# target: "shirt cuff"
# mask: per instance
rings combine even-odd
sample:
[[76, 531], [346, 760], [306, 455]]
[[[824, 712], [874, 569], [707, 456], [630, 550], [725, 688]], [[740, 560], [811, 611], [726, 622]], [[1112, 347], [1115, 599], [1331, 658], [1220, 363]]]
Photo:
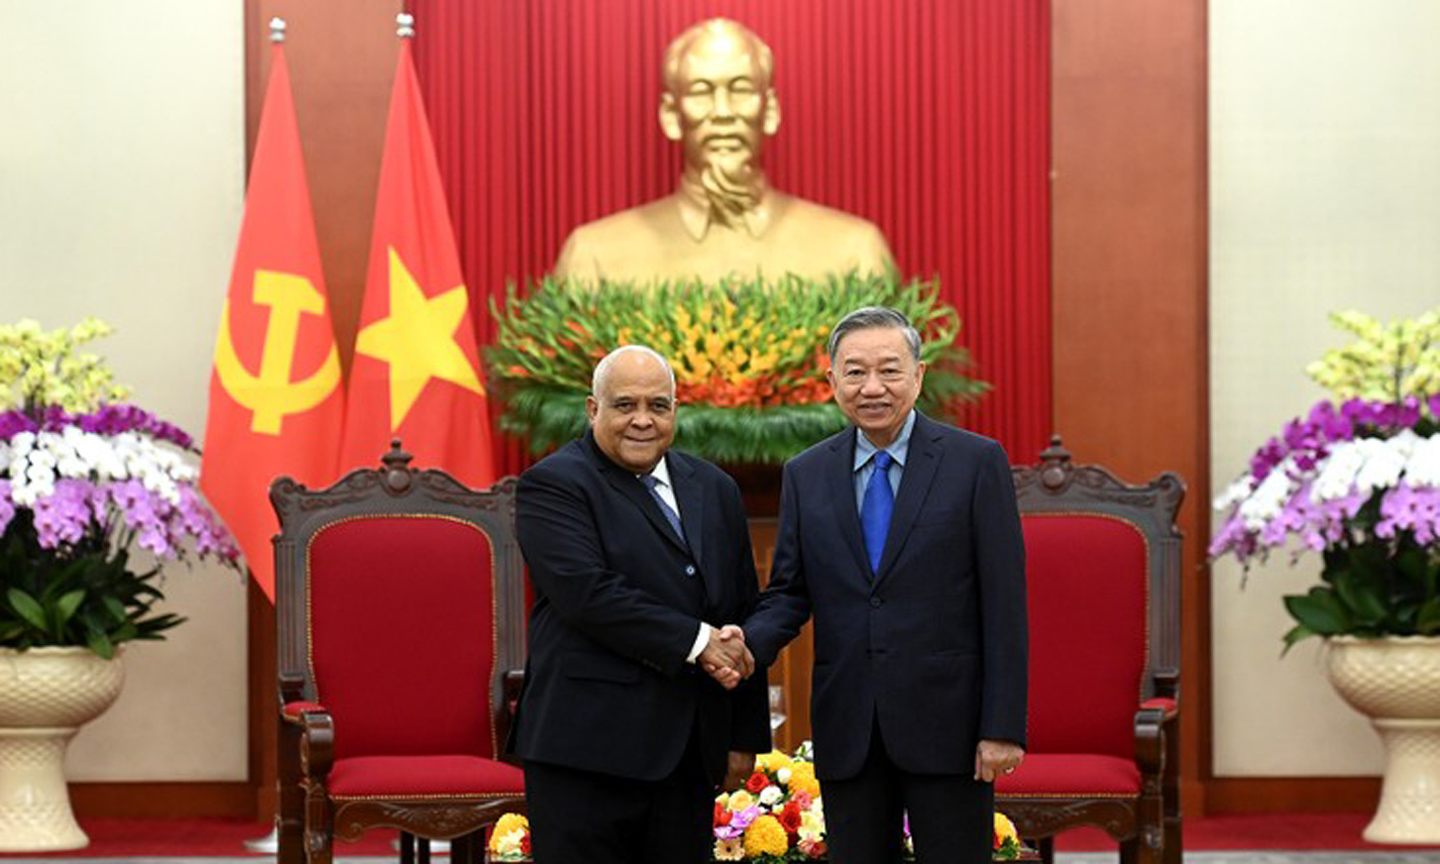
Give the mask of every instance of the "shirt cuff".
[[694, 664], [700, 654], [704, 649], [709, 641], [712, 628], [709, 624], [702, 621], [699, 626], [696, 639], [689, 653], [686, 658], [686, 662]]

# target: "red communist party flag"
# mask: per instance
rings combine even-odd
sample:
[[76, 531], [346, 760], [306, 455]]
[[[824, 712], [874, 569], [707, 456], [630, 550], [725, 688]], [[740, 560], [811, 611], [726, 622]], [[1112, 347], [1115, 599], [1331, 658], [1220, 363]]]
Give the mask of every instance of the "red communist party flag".
[[346, 469], [376, 464], [392, 438], [400, 438], [418, 466], [442, 468], [470, 487], [484, 487], [494, 481], [488, 419], [468, 296], [408, 41], [402, 43], [391, 100], [377, 198], [368, 274], [350, 378], [341, 465]]
[[216, 345], [200, 481], [202, 490], [236, 536], [255, 580], [270, 598], [274, 597], [273, 554], [270, 541], [278, 526], [267, 497], [269, 483], [282, 474], [312, 486], [327, 485], [335, 479], [344, 394], [288, 74], [281, 44], [272, 46], [272, 65], [252, 165], [239, 241]]

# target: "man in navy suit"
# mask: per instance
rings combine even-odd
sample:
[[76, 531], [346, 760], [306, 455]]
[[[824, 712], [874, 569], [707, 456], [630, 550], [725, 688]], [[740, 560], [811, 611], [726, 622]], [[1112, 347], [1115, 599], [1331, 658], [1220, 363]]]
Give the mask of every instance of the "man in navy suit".
[[1020, 764], [1026, 735], [1027, 644], [1024, 551], [1008, 460], [997, 442], [932, 420], [913, 410], [925, 376], [918, 333], [901, 313], [872, 306], [850, 313], [833, 330], [828, 344], [835, 400], [854, 426], [812, 447], [784, 466], [780, 520], [770, 581], [757, 610], [744, 624], [744, 639], [760, 667], [768, 666], [813, 613], [815, 627], [811, 714], [817, 774], [821, 781], [831, 859], [836, 864], [881, 864], [898, 860], [906, 811], [919, 862], [990, 861], [994, 777]]
[[742, 620], [753, 608], [758, 590], [746, 519], [737, 484], [708, 462], [670, 450], [676, 413], [674, 376], [668, 363], [651, 349], [628, 345], [598, 363], [587, 405], [591, 430], [524, 472], [517, 490], [517, 534], [534, 589], [526, 672], [511, 747], [523, 760], [534, 858], [538, 864], [707, 861], [711, 857], [713, 797], [727, 770], [733, 783], [750, 775], [754, 754], [771, 748], [764, 675], [720, 685], [701, 669], [723, 667], [748, 676], [754, 664], [740, 639], [707, 623]]

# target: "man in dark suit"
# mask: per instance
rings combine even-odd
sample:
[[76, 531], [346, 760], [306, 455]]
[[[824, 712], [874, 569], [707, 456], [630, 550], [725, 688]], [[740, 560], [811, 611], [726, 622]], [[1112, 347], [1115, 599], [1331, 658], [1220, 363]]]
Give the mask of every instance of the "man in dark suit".
[[903, 315], [891, 309], [871, 307], [854, 311], [837, 324], [829, 340], [830, 378], [838, 404], [854, 425], [792, 459], [784, 469], [780, 521], [770, 581], [756, 612], [744, 623], [744, 638], [760, 667], [769, 665], [813, 613], [815, 627], [811, 714], [817, 774], [821, 781], [831, 859], [836, 864], [881, 864], [898, 860], [904, 810], [920, 862], [978, 862], [990, 860], [994, 777], [1022, 760], [1026, 729], [1027, 645], [1024, 550], [1008, 461], [997, 442], [928, 419], [913, 409], [925, 376], [918, 334]]
[[587, 404], [591, 430], [524, 472], [517, 490], [517, 534], [536, 595], [529, 625], [529, 655], [511, 748], [524, 760], [527, 803], [537, 864], [603, 864], [607, 862], [703, 862], [711, 856], [713, 798], [722, 779], [748, 777], [755, 752], [769, 751], [770, 737], [764, 675], [723, 687], [701, 669], [723, 667], [748, 676], [754, 666], [741, 640], [708, 624], [742, 620], [753, 608], [759, 590], [739, 488], [729, 476], [707, 462], [670, 450], [676, 411], [673, 373], [664, 358], [647, 348], [627, 345], [598, 364]]

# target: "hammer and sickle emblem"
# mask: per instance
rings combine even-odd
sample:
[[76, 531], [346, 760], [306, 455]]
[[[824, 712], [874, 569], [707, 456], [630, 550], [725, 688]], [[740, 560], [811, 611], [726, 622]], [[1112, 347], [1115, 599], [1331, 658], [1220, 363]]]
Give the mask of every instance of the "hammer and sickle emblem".
[[328, 355], [318, 370], [303, 380], [291, 381], [297, 334], [302, 314], [322, 314], [325, 308], [325, 299], [305, 277], [258, 269], [255, 274], [253, 299], [256, 304], [270, 307], [258, 377], [251, 374], [238, 357], [231, 338], [228, 298], [224, 306], [216, 350], [215, 365], [221, 384], [235, 401], [252, 412], [251, 432], [279, 436], [285, 416], [307, 411], [318, 405], [334, 391], [340, 380], [340, 368], [337, 349], [332, 342]]

